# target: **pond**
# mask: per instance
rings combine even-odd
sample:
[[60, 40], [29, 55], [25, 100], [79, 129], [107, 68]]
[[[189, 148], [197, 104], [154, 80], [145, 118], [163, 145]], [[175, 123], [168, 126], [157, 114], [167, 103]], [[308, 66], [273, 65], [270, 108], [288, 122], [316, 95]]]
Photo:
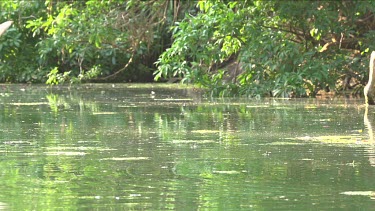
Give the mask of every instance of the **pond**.
[[375, 150], [372, 127], [375, 116], [375, 107], [370, 107], [367, 112], [362, 99], [238, 99], [219, 99], [205, 98], [196, 89], [179, 86], [128, 84], [87, 84], [78, 86], [62, 86], [52, 87], [33, 85], [0, 85], [1, 110], [0, 118], [0, 209], [9, 210], [254, 210], [302, 210], [306, 209], [321, 210], [371, 210], [375, 205]]

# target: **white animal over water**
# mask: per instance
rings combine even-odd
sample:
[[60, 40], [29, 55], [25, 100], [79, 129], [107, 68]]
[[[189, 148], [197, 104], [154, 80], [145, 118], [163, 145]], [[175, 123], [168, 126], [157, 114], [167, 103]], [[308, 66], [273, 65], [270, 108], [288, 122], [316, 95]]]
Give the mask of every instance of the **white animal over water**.
[[13, 21], [7, 21], [1, 24], [0, 25], [0, 36], [12, 25]]

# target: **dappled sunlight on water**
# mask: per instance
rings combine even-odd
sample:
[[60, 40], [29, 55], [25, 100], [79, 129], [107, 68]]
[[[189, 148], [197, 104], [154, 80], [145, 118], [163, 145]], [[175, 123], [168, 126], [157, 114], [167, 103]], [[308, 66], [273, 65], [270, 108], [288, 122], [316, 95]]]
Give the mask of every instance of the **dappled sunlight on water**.
[[94, 210], [196, 210], [200, 209], [217, 210], [249, 210], [253, 209], [270, 210], [276, 209], [295, 210], [309, 209], [324, 210], [328, 209], [369, 210], [374, 206], [375, 174], [375, 147], [372, 134], [372, 125], [375, 120], [375, 108], [370, 107], [366, 112], [361, 100], [353, 99], [265, 99], [261, 100], [243, 99], [206, 99], [193, 89], [152, 85], [106, 85], [100, 84], [67, 87], [19, 86], [9, 85], [0, 96], [1, 103], [0, 126], [1, 183], [0, 188], [0, 209], [21, 210], [37, 210], [56, 209], [79, 210], [83, 209]]

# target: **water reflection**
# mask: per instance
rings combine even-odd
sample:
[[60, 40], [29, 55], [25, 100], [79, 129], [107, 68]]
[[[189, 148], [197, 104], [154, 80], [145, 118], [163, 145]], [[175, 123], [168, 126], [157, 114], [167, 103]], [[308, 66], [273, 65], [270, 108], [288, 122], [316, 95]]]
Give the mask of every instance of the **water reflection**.
[[1, 94], [0, 131], [0, 176], [0, 208], [5, 207], [12, 210], [68, 209], [161, 210], [194, 210], [203, 209], [216, 210], [283, 209], [288, 210], [315, 209], [371, 209], [374, 203], [372, 194], [375, 188], [373, 161], [374, 155], [372, 141], [371, 116], [363, 115], [362, 102], [354, 100], [316, 100], [312, 99], [294, 100], [206, 99], [192, 89], [171, 89], [167, 87], [133, 87], [129, 85], [87, 85], [89, 86], [45, 88], [36, 86], [24, 87], [10, 86]]
[[364, 119], [364, 123], [368, 132], [368, 140], [371, 145], [367, 150], [369, 158], [370, 164], [373, 166], [375, 166], [375, 150], [373, 144], [375, 143], [374, 139], [373, 124], [374, 119], [370, 116], [369, 111], [369, 105], [366, 104], [365, 108]]

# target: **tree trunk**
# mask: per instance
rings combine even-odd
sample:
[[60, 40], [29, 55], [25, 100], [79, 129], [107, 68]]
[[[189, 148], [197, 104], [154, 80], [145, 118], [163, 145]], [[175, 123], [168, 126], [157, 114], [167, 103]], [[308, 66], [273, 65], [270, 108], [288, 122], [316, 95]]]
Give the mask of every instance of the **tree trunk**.
[[375, 77], [374, 68], [375, 52], [374, 50], [371, 54], [369, 66], [369, 79], [367, 84], [364, 89], [365, 100], [366, 104], [373, 105], [375, 104]]
[[7, 21], [1, 24], [0, 25], [0, 36], [12, 25], [13, 21]]

